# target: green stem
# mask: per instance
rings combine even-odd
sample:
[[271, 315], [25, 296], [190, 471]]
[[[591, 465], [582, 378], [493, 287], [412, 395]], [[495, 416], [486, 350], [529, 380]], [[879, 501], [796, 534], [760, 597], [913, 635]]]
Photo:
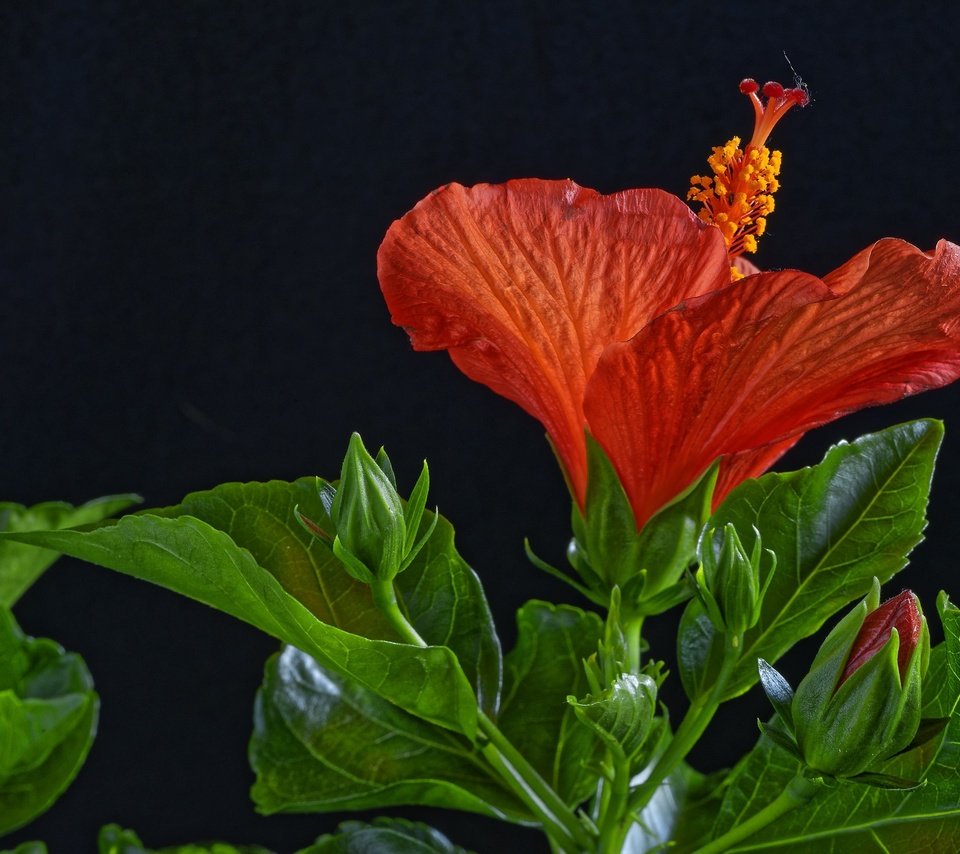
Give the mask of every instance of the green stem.
[[624, 623], [623, 630], [627, 645], [628, 660], [627, 664], [631, 673], [639, 673], [641, 661], [641, 638], [642, 628], [644, 620], [643, 616], [638, 616], [631, 619]]
[[537, 814], [549, 834], [567, 850], [573, 852], [585, 851], [593, 848], [593, 840], [568, 806], [482, 711], [478, 711], [479, 730], [490, 740], [483, 750], [484, 754], [509, 784]]
[[710, 692], [697, 698], [690, 706], [668, 747], [656, 762], [648, 778], [638, 787], [630, 801], [630, 813], [639, 812], [649, 801], [663, 781], [677, 768], [701, 737], [718, 709], [727, 682], [739, 658], [738, 639], [731, 639], [724, 651], [724, 659], [719, 673]]
[[[478, 727], [489, 742], [480, 749], [488, 762], [503, 780], [539, 819], [546, 833], [559, 848], [572, 854], [592, 848], [594, 842], [573, 812], [482, 711], [478, 709]], [[406, 618], [400, 608], [392, 580], [383, 581], [378, 579], [369, 584], [374, 602], [405, 642], [422, 647], [428, 645]]]
[[735, 844], [751, 836], [787, 812], [810, 801], [820, 788], [818, 784], [799, 774], [793, 778], [776, 799], [745, 822], [735, 826], [729, 831], [698, 850], [695, 854], [719, 854]]
[[632, 820], [626, 820], [629, 795], [630, 776], [628, 763], [624, 757], [615, 755], [610, 753], [612, 775], [609, 779], [604, 780], [604, 800], [601, 811], [599, 827], [599, 854], [620, 854], [623, 848], [624, 841]]
[[390, 623], [405, 642], [417, 646], [424, 647], [428, 645], [409, 622], [400, 609], [392, 579], [384, 581], [376, 578], [370, 585], [374, 603], [388, 619]]

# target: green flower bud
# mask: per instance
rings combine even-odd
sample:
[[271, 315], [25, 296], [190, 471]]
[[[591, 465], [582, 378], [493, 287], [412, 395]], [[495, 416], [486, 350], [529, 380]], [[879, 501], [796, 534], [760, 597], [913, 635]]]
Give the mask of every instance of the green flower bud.
[[793, 697], [792, 714], [797, 746], [807, 765], [813, 770], [836, 777], [850, 777], [863, 773], [872, 765], [903, 750], [912, 742], [920, 724], [921, 700], [921, 680], [928, 664], [930, 644], [927, 626], [915, 595], [908, 590], [879, 606], [879, 583], [875, 581], [873, 590], [831, 631]]
[[763, 597], [776, 569], [776, 557], [772, 551], [767, 550], [771, 564], [762, 588], [760, 579], [763, 551], [759, 532], [754, 528], [754, 546], [748, 555], [733, 524], [729, 523], [722, 529], [710, 529], [705, 531], [699, 546], [701, 565], [696, 574], [698, 592], [708, 615], [717, 629], [737, 638], [759, 621]]
[[382, 447], [375, 460], [367, 451], [359, 435], [353, 433], [337, 486], [318, 480], [320, 499], [330, 519], [334, 534], [332, 542], [324, 526], [309, 519], [297, 510], [297, 517], [308, 530], [329, 545], [348, 573], [364, 583], [387, 582], [408, 567], [432, 535], [440, 517], [435, 513], [424, 516], [429, 485], [429, 472], [426, 461], [408, 501], [404, 502], [398, 494], [392, 464]]
[[329, 510], [336, 533], [332, 548], [349, 573], [359, 580], [369, 584], [375, 578], [392, 579], [400, 570], [404, 557], [407, 532], [403, 505], [395, 487], [389, 462], [382, 467], [367, 451], [359, 435], [353, 433], [342, 467], [341, 477]]

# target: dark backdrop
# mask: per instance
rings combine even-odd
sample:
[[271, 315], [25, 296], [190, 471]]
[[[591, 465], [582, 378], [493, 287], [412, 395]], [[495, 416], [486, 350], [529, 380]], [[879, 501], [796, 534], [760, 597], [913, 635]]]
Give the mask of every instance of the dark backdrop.
[[[952, 4], [921, 4], [880, 12], [873, 3], [826, 14], [814, 4], [486, 3], [40, 2], [0, 4], [3, 212], [0, 252], [0, 498], [28, 503], [136, 490], [154, 507], [221, 481], [336, 474], [350, 431], [387, 446], [408, 487], [425, 455], [433, 473], [432, 498], [457, 525], [460, 548], [483, 576], [507, 647], [513, 641], [513, 609], [530, 596], [576, 600], [525, 564], [522, 537], [559, 562], [568, 532], [566, 493], [539, 426], [511, 404], [463, 378], [442, 354], [414, 354], [380, 302], [374, 256], [385, 228], [430, 190], [446, 181], [499, 181], [519, 176], [568, 177], [603, 191], [653, 184], [681, 194], [712, 146], [750, 130], [753, 115], [735, 87], [742, 76], [790, 80], [784, 50], [812, 88], [813, 104], [778, 127], [773, 142], [784, 151], [783, 187], [758, 262], [824, 273], [879, 236], [896, 235], [928, 247], [941, 235], [960, 240], [956, 201], [958, 65]], [[135, 827], [151, 846], [213, 837], [293, 851], [344, 816], [256, 816], [246, 794], [252, 778], [245, 759], [252, 699], [274, 641], [223, 615], [128, 578], [63, 560], [26, 595], [16, 612], [28, 633], [55, 638], [87, 659], [103, 701], [100, 736], [74, 786], [45, 816], [7, 841], [43, 837], [57, 853], [91, 850], [96, 829], [107, 820]], [[908, 578], [931, 606], [938, 583], [960, 592], [953, 549], [960, 471], [956, 388], [845, 419], [808, 436], [782, 465], [793, 467], [817, 460], [831, 442], [915, 416], [938, 416], [949, 421], [928, 534]], [[534, 833], [450, 812], [399, 810], [426, 818], [477, 851], [544, 849]], [[716, 725], [727, 752], [696, 754], [705, 769], [731, 761], [753, 741], [762, 704], [748, 702], [723, 712]], [[672, 628], [665, 624], [654, 639], [669, 658]], [[800, 676], [802, 656], [787, 672]]]

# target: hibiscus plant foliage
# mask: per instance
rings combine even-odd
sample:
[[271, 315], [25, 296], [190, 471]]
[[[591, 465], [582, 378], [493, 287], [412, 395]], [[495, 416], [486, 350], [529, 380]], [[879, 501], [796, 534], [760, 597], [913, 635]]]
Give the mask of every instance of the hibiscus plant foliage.
[[[430, 503], [427, 465], [411, 489], [401, 489], [389, 458], [353, 435], [336, 478], [225, 484], [189, 495], [179, 505], [127, 513], [136, 496], [116, 496], [85, 505], [0, 506], [0, 834], [26, 825], [70, 785], [95, 737], [99, 700], [80, 656], [24, 634], [12, 615], [18, 598], [61, 553], [152, 582], [246, 621], [280, 641], [253, 704], [252, 801], [260, 812], [347, 812], [417, 804], [463, 810], [542, 830], [554, 852], [960, 850], [960, 613], [945, 593], [925, 608], [911, 591], [880, 595], [921, 539], [942, 425], [931, 419], [902, 424], [830, 448], [820, 464], [784, 474], [767, 471], [806, 431], [851, 411], [944, 385], [960, 377], [960, 248], [943, 241], [930, 253], [893, 238], [877, 242], [822, 279], [793, 269], [763, 273], [748, 261], [772, 211], [781, 157], [765, 143], [779, 117], [808, 100], [805, 89], [741, 82], [755, 112], [754, 135], [713, 149], [708, 176], [694, 176], [687, 203], [658, 190], [631, 190], [605, 196], [567, 181], [526, 180], [436, 190], [390, 228], [379, 252], [379, 277], [387, 307], [418, 350], [446, 350], [464, 374], [518, 403], [543, 424], [571, 492], [568, 567], [550, 566], [526, 543], [529, 563], [569, 583], [569, 602], [529, 601], [518, 610], [516, 646], [503, 654], [479, 574], [456, 549], [453, 526]], [[305, 852], [458, 852], [466, 850], [424, 824], [394, 818], [345, 824], [301, 849]], [[719, 707], [751, 691], [764, 691], [771, 705], [754, 747], [729, 770], [704, 774], [686, 760], [699, 740], [724, 738], [711, 723]], [[820, 633], [824, 641], [805, 672], [781, 674], [775, 665], [798, 641]], [[675, 651], [651, 648], [643, 628], [676, 608], [680, 620]], [[100, 852], [148, 851], [134, 832], [111, 824], [99, 834]], [[665, 679], [679, 680], [688, 702], [669, 711], [659, 695]], [[263, 851], [216, 842], [162, 851]], [[41, 841], [16, 851], [45, 852]]]

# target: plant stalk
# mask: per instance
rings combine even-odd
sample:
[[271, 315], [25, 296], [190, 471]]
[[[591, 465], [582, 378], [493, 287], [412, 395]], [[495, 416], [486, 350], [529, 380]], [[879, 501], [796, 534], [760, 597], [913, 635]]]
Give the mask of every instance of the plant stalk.
[[821, 788], [818, 784], [798, 774], [790, 781], [777, 798], [745, 822], [734, 826], [731, 830], [699, 849], [695, 854], [719, 854], [735, 844], [751, 836], [784, 814], [799, 806], [808, 803]]
[[[489, 742], [480, 748], [484, 756], [499, 776], [530, 809], [537, 816], [551, 840], [564, 851], [572, 854], [593, 849], [593, 839], [568, 806], [485, 714], [478, 708], [478, 728]], [[377, 579], [370, 586], [374, 602], [405, 642], [421, 647], [428, 645], [406, 618], [400, 608], [392, 580], [384, 581]]]
[[630, 801], [630, 814], [639, 812], [649, 801], [659, 786], [677, 768], [701, 737], [718, 709], [727, 682], [739, 658], [739, 649], [735, 639], [731, 639], [725, 647], [723, 662], [716, 680], [709, 693], [693, 701], [669, 745], [656, 762], [648, 778], [638, 787]]

